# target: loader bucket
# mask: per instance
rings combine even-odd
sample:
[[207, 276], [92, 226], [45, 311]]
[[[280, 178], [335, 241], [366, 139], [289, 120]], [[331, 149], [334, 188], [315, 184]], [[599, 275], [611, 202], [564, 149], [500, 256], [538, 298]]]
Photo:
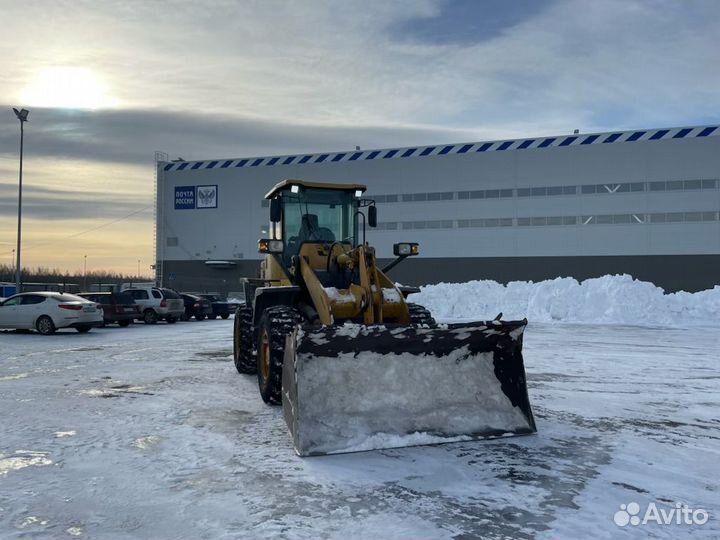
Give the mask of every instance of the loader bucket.
[[331, 327], [299, 327], [287, 338], [283, 370], [283, 409], [296, 451], [301, 456], [322, 455], [532, 433], [536, 428], [528, 396], [522, 354], [522, 336], [527, 320], [506, 322], [496, 321], [440, 325], [434, 328], [391, 325], [366, 326], [354, 324]]

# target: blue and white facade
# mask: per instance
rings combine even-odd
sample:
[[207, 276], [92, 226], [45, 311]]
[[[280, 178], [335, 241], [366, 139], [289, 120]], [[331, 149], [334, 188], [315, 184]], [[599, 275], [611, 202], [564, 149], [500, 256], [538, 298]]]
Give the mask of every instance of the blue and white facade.
[[720, 126], [701, 126], [552, 136], [518, 139], [295, 155], [158, 163], [156, 236], [159, 279], [166, 285], [187, 289], [235, 290], [238, 276], [254, 275], [260, 258], [256, 251], [257, 239], [267, 230], [268, 208], [262, 197], [276, 182], [288, 178], [366, 184], [379, 209], [379, 227], [369, 232], [369, 241], [378, 248], [380, 258], [391, 258], [393, 241], [420, 241], [421, 256], [398, 267], [394, 277], [409, 284], [486, 278], [502, 281], [572, 276], [581, 279], [607, 273], [626, 273], [653, 281], [669, 290], [706, 288], [720, 282]]

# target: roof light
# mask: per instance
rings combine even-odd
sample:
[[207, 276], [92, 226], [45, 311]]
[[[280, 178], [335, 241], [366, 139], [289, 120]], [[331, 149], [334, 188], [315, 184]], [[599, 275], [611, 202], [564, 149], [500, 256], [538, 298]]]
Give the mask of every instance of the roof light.
[[362, 195], [362, 190], [356, 190], [355, 192], [355, 196], [356, 198], [360, 198]]
[[299, 186], [297, 185], [292, 185], [291, 188], [291, 193], [297, 194], [298, 192], [299, 194]]

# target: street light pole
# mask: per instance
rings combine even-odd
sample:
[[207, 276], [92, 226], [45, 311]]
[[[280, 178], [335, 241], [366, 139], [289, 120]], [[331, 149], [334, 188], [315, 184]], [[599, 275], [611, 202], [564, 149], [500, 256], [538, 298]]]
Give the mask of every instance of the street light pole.
[[16, 294], [21, 292], [21, 258], [22, 204], [22, 186], [23, 164], [24, 129], [24, 123], [27, 122], [27, 117], [30, 112], [26, 109], [21, 109], [13, 108], [14, 113], [20, 122], [20, 129], [21, 133], [20, 142], [19, 180], [18, 201], [18, 222], [16, 255], [15, 284]]
[[137, 273], [137, 277], [138, 283], [140, 280], [140, 264], [141, 260], [139, 258], [137, 261], [138, 267]]

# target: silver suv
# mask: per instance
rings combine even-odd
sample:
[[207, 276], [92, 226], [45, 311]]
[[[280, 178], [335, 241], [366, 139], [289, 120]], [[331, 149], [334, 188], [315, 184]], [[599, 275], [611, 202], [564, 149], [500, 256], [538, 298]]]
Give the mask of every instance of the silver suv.
[[145, 324], [154, 324], [159, 320], [165, 320], [169, 323], [175, 323], [178, 319], [185, 311], [184, 302], [178, 293], [171, 289], [146, 286], [137, 286], [139, 287], [126, 288], [122, 291], [129, 293], [140, 307], [141, 318]]

